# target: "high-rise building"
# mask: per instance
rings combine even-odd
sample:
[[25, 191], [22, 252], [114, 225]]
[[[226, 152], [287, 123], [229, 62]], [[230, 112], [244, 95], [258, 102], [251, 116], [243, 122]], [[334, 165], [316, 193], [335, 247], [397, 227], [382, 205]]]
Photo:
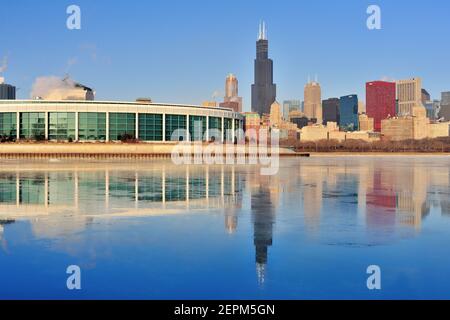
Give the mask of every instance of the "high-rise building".
[[443, 119], [445, 121], [450, 121], [450, 91], [448, 92], [442, 92], [441, 96], [441, 100], [439, 109], [438, 116], [439, 119]]
[[366, 112], [367, 116], [374, 119], [374, 130], [380, 133], [381, 129], [381, 121], [391, 116], [392, 117], [396, 115], [396, 84], [392, 82], [380, 81], [375, 81], [371, 82], [366, 82]]
[[427, 103], [427, 102], [431, 101], [431, 96], [427, 90], [422, 88], [421, 91], [421, 100], [423, 104]]
[[329, 122], [335, 122], [339, 125], [339, 102], [340, 102], [339, 98], [328, 98], [330, 99], [323, 100], [322, 104], [323, 124], [326, 125], [328, 121]]
[[232, 74], [230, 74], [226, 77], [225, 86], [225, 99], [230, 99], [238, 96], [238, 81], [236, 77]]
[[398, 115], [402, 116], [411, 115], [414, 107], [422, 105], [422, 82], [420, 78], [412, 78], [414, 79], [401, 80], [397, 81], [396, 85], [397, 87], [398, 113]]
[[225, 84], [225, 93], [224, 102], [219, 105], [222, 107], [230, 108], [232, 109], [236, 112], [242, 112], [242, 97], [239, 97], [238, 90], [238, 81], [236, 77], [232, 74], [229, 74], [226, 79]]
[[441, 103], [445, 105], [450, 105], [450, 91], [446, 92], [442, 92], [441, 95]]
[[307, 117], [311, 120], [315, 119], [318, 124], [322, 123], [322, 110], [321, 89], [320, 84], [316, 81], [310, 81], [305, 85], [304, 92], [304, 112]]
[[4, 78], [0, 77], [0, 100], [15, 100], [16, 98], [16, 87], [12, 86], [13, 85], [5, 84], [4, 82]]
[[358, 130], [359, 125], [358, 122], [358, 99], [357, 95], [349, 95], [340, 97], [340, 104], [339, 108], [340, 112], [340, 128], [345, 131], [353, 131]]
[[278, 127], [280, 126], [282, 122], [282, 118], [281, 107], [279, 103], [275, 101], [271, 106], [270, 113], [270, 126], [274, 127]]
[[301, 101], [299, 100], [285, 100], [283, 103], [283, 117], [286, 122], [289, 118], [289, 114], [294, 111], [301, 111]]
[[276, 99], [276, 86], [273, 82], [273, 61], [268, 56], [268, 43], [265, 23], [263, 22], [259, 28], [259, 32], [258, 39], [256, 43], [256, 58], [254, 64], [254, 83], [251, 88], [252, 92], [252, 97], [251, 110], [260, 114], [261, 115], [264, 113], [268, 114], [270, 111], [270, 107]]

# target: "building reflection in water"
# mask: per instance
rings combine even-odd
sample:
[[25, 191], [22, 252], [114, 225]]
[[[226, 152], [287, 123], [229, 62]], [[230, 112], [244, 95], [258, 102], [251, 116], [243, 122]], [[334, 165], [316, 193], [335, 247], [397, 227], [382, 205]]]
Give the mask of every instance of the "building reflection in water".
[[[226, 214], [226, 227], [231, 232], [237, 227], [237, 208], [241, 207], [240, 202], [242, 191], [242, 175], [234, 170], [226, 170], [223, 166], [205, 167], [174, 166], [170, 165], [138, 170], [111, 166], [101, 170], [95, 167], [80, 168], [62, 167], [49, 171], [44, 168], [32, 170], [17, 170], [13, 172], [0, 172], [0, 219], [30, 219], [35, 236], [52, 238], [81, 231], [97, 217], [107, 218], [115, 216], [141, 216], [182, 213], [187, 209], [224, 209]], [[0, 231], [2, 237], [4, 228], [2, 223]]]
[[254, 237], [256, 270], [259, 284], [264, 284], [265, 279], [266, 267], [268, 260], [268, 248], [272, 245], [273, 227], [275, 220], [275, 209], [273, 201], [273, 196], [278, 194], [271, 189], [274, 185], [271, 177], [266, 176], [252, 175], [253, 178], [258, 177], [251, 181], [251, 209]]
[[[211, 209], [223, 210], [225, 230], [231, 235], [236, 231], [245, 193], [249, 197], [255, 252], [256, 270], [259, 283], [264, 284], [270, 247], [273, 243], [273, 230], [278, 214], [303, 215], [303, 224], [318, 235], [324, 219], [340, 219], [352, 225], [357, 220], [369, 229], [405, 227], [420, 230], [422, 221], [430, 212], [432, 205], [440, 207], [442, 215], [449, 215], [449, 167], [441, 166], [433, 167], [412, 161], [406, 165], [374, 160], [350, 160], [337, 163], [333, 160], [311, 159], [306, 161], [287, 161], [276, 176], [261, 176], [257, 167], [209, 166], [176, 166], [166, 162], [157, 165], [135, 166], [131, 165], [105, 164], [99, 169], [98, 164], [36, 166], [16, 167], [12, 170], [5, 167], [0, 170], [0, 238], [2, 246], [6, 247], [5, 226], [15, 220], [30, 219], [34, 235], [39, 238], [55, 238], [82, 231], [97, 218], [112, 218], [116, 216], [136, 217], [184, 213], [188, 210], [202, 210], [207, 213]], [[291, 208], [289, 213], [279, 209], [281, 204]]]

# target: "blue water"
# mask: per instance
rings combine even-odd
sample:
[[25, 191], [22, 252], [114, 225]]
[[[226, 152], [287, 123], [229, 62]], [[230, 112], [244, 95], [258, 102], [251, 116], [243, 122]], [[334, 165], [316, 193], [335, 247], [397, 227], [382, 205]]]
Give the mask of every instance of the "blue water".
[[[450, 173], [450, 156], [427, 157], [354, 157], [282, 158], [278, 175], [262, 177], [258, 166], [174, 166], [170, 161], [136, 162], [85, 162], [51, 161], [27, 162], [1, 161], [0, 171], [0, 298], [5, 299], [273, 299], [450, 299]], [[70, 264], [81, 267], [81, 290], [68, 290], [66, 269]], [[369, 290], [366, 286], [368, 265], [378, 265], [381, 269], [381, 290]]]

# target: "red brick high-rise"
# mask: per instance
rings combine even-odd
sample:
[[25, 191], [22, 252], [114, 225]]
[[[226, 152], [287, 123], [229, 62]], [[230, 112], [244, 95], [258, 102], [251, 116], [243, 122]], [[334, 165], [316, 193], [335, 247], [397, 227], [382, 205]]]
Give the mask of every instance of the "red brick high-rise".
[[380, 81], [375, 81], [371, 82], [366, 82], [366, 113], [369, 117], [374, 118], [374, 130], [380, 133], [381, 129], [381, 121], [391, 116], [391, 117], [396, 115], [396, 84], [392, 82]]

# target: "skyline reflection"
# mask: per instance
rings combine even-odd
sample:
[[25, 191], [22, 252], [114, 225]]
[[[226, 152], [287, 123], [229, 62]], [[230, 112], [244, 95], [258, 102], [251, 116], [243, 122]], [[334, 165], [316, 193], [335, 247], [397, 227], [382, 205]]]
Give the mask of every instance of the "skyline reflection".
[[[16, 222], [25, 221], [30, 223], [33, 236], [38, 239], [64, 239], [68, 235], [81, 234], [94, 223], [101, 223], [116, 218], [139, 218], [156, 216], [194, 214], [208, 214], [219, 213], [223, 215], [223, 232], [234, 237], [240, 228], [239, 220], [247, 216], [251, 224], [257, 281], [260, 286], [264, 285], [267, 275], [267, 265], [270, 261], [270, 249], [274, 247], [284, 228], [294, 227], [315, 241], [340, 245], [371, 244], [389, 244], [392, 235], [402, 229], [411, 230], [413, 235], [421, 231], [423, 221], [430, 213], [432, 208], [439, 210], [442, 216], [449, 216], [449, 190], [450, 180], [448, 158], [442, 158], [443, 165], [437, 166], [426, 158], [402, 163], [400, 159], [380, 159], [367, 157], [339, 160], [331, 157], [322, 159], [283, 160], [278, 174], [274, 176], [261, 176], [257, 166], [178, 166], [162, 161], [143, 163], [72, 163], [68, 162], [12, 164], [4, 163], [0, 170], [0, 240], [4, 252], [8, 246], [8, 228]], [[360, 233], [374, 236], [365, 242], [357, 238], [354, 230], [366, 230]], [[346, 232], [344, 239], [335, 232]]]

